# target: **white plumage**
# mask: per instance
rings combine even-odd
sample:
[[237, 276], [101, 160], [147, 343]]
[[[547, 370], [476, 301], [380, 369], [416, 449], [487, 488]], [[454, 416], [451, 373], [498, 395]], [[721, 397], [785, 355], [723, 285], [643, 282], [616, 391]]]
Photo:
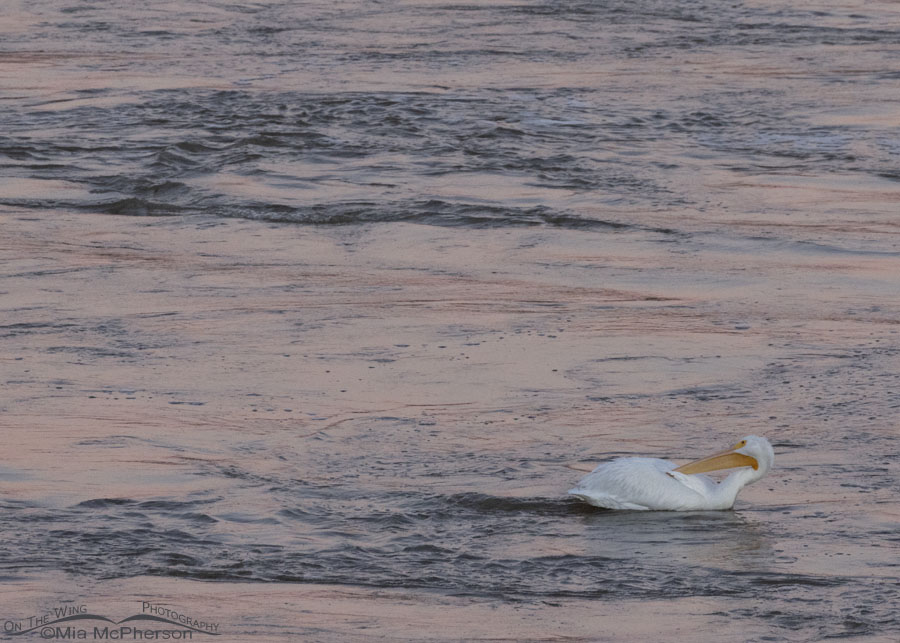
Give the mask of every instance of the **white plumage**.
[[[633, 510], [671, 510], [678, 511], [731, 509], [739, 492], [743, 487], [764, 477], [774, 463], [774, 452], [767, 439], [755, 436], [747, 436], [730, 449], [679, 467], [667, 460], [652, 458], [621, 458], [599, 465], [567, 493], [598, 507]], [[718, 482], [701, 473], [728, 468], [737, 469], [722, 481]]]

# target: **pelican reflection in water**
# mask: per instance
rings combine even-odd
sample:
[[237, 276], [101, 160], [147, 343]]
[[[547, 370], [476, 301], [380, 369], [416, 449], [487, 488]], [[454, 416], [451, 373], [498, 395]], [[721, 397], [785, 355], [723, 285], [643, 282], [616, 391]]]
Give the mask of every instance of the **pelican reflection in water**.
[[[774, 451], [767, 439], [756, 436], [747, 436], [729, 449], [679, 467], [667, 460], [652, 458], [621, 458], [599, 465], [567, 493], [595, 506], [612, 509], [693, 511], [700, 510], [723, 510], [732, 508], [738, 494], [743, 487], [759, 480], [765, 476], [774, 463]], [[701, 474], [723, 469], [737, 469], [720, 482]]]

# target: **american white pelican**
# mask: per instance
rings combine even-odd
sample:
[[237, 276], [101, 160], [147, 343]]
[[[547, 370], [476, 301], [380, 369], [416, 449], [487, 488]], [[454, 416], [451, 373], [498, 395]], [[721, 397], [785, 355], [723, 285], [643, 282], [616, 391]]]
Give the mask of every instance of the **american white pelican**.
[[[701, 510], [724, 510], [732, 507], [739, 492], [743, 487], [764, 477], [774, 463], [774, 451], [767, 439], [751, 435], [744, 438], [731, 448], [679, 467], [667, 460], [652, 458], [621, 458], [599, 465], [568, 492], [592, 505], [611, 509], [688, 511]], [[738, 468], [719, 483], [701, 473]]]

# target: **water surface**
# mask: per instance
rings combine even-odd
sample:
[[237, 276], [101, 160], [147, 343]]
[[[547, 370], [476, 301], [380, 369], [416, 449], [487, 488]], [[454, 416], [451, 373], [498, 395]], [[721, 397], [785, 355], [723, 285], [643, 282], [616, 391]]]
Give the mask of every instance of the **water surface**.
[[[101, 608], [146, 583], [173, 602], [216, 615], [235, 637], [350, 639], [370, 635], [446, 638], [646, 636], [791, 640], [851, 637], [890, 640], [900, 633], [897, 510], [900, 237], [896, 50], [900, 17], [892, 4], [835, 1], [791, 6], [769, 2], [417, 2], [97, 3], [9, 2], [0, 29], [0, 226], [0, 360], [4, 454], [0, 469], [0, 575], [9, 580], [3, 603], [14, 617], [76, 593]], [[688, 460], [753, 433], [770, 437], [778, 460], [770, 477], [742, 492], [735, 511], [685, 514], [603, 512], [563, 497], [584, 470], [611, 456], [642, 455]], [[366, 617], [332, 615], [309, 586]], [[258, 615], [275, 597], [310, 614]], [[446, 630], [416, 629], [415, 618], [441, 621]], [[485, 604], [502, 625], [485, 630]]]

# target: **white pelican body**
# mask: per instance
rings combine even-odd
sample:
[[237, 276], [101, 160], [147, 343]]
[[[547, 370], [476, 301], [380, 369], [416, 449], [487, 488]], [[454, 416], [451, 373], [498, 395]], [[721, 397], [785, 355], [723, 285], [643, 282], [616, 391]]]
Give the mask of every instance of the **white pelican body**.
[[[667, 460], [651, 458], [621, 458], [599, 465], [567, 493], [596, 506], [613, 509], [693, 511], [702, 510], [723, 510], [732, 508], [739, 492], [743, 487], [764, 477], [774, 463], [774, 452], [767, 439], [755, 436], [748, 436], [730, 449], [680, 467]], [[730, 468], [737, 469], [720, 483], [701, 473]]]

